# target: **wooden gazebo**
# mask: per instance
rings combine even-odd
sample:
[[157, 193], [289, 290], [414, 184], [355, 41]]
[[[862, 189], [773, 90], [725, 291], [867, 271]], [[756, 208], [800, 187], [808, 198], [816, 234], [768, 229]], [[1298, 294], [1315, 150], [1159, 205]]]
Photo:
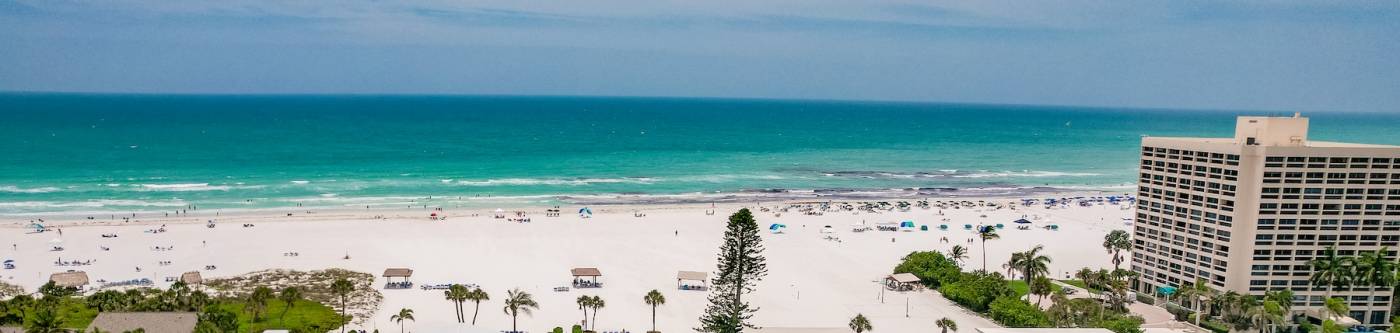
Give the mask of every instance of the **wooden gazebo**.
[[[602, 284], [598, 282], [598, 277], [602, 276], [602, 275], [599, 269], [590, 267], [585, 267], [581, 268], [575, 268], [571, 269], [571, 274], [574, 279], [573, 284], [575, 288], [600, 288]], [[586, 277], [590, 280], [585, 280]]]
[[[412, 284], [409, 280], [413, 273], [413, 270], [408, 268], [386, 268], [382, 275], [382, 277], [386, 278], [386, 289], [404, 289], [411, 288]], [[400, 278], [401, 282], [392, 282], [393, 278]]]
[[899, 273], [890, 275], [885, 278], [885, 282], [886, 286], [893, 290], [902, 291], [913, 290], [921, 286], [921, 281], [918, 277], [911, 273]]
[[[708, 288], [707, 273], [694, 271], [678, 271], [677, 276], [678, 289], [683, 290], [705, 290]], [[686, 284], [687, 281], [696, 281], [700, 282], [700, 286], [695, 286]]]

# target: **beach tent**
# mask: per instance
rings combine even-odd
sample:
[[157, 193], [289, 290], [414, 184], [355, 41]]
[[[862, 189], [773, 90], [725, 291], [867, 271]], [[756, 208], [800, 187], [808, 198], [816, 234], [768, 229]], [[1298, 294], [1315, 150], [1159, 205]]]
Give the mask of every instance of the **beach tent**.
[[14, 266], [15, 261], [11, 259], [6, 259], [8, 260], [4, 260], [3, 265], [4, 269], [15, 269], [15, 264]]
[[948, 230], [948, 225], [946, 224], [941, 224], [940, 226], [939, 224], [939, 229], [942, 230]]
[[769, 230], [773, 233], [777, 234], [778, 233], [782, 233], [782, 229], [786, 228], [786, 225], [782, 224], [771, 224], [769, 228]]
[[46, 231], [46, 227], [44, 225], [37, 223], [32, 223], [28, 226], [35, 229], [35, 232], [39, 232], [40, 233]]
[[578, 212], [578, 214], [582, 217], [592, 217], [590, 216], [594, 214], [593, 213], [591, 209], [587, 207], [582, 207]]
[[1022, 219], [1018, 219], [1014, 221], [1014, 223], [1021, 224], [1029, 224], [1033, 222], [1023, 218]]
[[1164, 285], [1157, 288], [1157, 292], [1165, 297], [1169, 297], [1176, 293], [1177, 289], [1176, 287], [1168, 286]]
[[905, 220], [907, 221], [902, 221], [900, 224], [900, 228], [904, 229], [911, 230], [916, 227], [913, 221]]

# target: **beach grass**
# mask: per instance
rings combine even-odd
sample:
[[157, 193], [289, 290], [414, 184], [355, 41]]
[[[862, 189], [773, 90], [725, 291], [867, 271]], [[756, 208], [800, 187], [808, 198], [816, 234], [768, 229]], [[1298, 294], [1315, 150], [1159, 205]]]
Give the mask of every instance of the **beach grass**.
[[[1017, 297], [1021, 297], [1027, 295], [1029, 292], [1029, 288], [1026, 282], [1021, 280], [1013, 280], [1007, 282], [1008, 286], [1014, 291], [1016, 292]], [[1062, 289], [1062, 287], [1056, 284], [1051, 284], [1051, 289], [1052, 293], [1058, 291]]]
[[259, 332], [269, 329], [289, 329], [295, 331], [326, 331], [340, 326], [340, 317], [334, 309], [318, 302], [306, 300], [299, 300], [283, 317], [283, 312], [286, 308], [285, 303], [278, 301], [269, 301], [266, 313], [260, 321], [253, 323], [251, 314], [244, 311], [245, 305], [244, 301], [225, 301], [219, 304], [220, 308], [237, 314], [240, 332]]

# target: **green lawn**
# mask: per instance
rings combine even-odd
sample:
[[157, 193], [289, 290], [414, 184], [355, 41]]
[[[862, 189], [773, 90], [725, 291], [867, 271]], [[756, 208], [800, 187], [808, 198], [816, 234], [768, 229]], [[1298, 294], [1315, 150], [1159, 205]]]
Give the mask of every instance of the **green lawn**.
[[[1019, 280], [1008, 281], [1008, 286], [1015, 291], [1018, 297], [1024, 296], [1029, 293], [1029, 288], [1025, 281]], [[1061, 286], [1052, 283], [1051, 286], [1052, 293], [1060, 290], [1063, 288]]]
[[65, 298], [61, 300], [57, 308], [59, 316], [63, 319], [63, 328], [84, 329], [95, 319], [98, 310], [87, 307], [83, 301], [78, 299]]
[[273, 300], [268, 303], [268, 310], [261, 320], [253, 323], [251, 315], [243, 310], [245, 305], [242, 301], [230, 301], [220, 304], [220, 308], [237, 313], [241, 332], [260, 332], [267, 329], [291, 329], [295, 331], [327, 331], [331, 329], [341, 327], [338, 313], [331, 307], [312, 301], [305, 300], [299, 301], [283, 316], [284, 302]]

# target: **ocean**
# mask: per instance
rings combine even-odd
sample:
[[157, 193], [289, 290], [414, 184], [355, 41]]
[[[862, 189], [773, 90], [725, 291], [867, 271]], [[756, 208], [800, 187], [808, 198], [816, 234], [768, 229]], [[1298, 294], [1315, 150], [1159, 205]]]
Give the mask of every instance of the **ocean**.
[[[1034, 195], [1038, 192], [1091, 189], [1131, 192], [1140, 136], [1232, 136], [1235, 116], [1270, 114], [1251, 112], [877, 102], [606, 97], [109, 95], [0, 93], [0, 215], [17, 216], [174, 210], [192, 206], [202, 209], [250, 209], [296, 207], [495, 206], [743, 201], [857, 197], [937, 197], [983, 194]], [[1312, 113], [1312, 139], [1400, 145], [1400, 115], [1392, 113]]]

